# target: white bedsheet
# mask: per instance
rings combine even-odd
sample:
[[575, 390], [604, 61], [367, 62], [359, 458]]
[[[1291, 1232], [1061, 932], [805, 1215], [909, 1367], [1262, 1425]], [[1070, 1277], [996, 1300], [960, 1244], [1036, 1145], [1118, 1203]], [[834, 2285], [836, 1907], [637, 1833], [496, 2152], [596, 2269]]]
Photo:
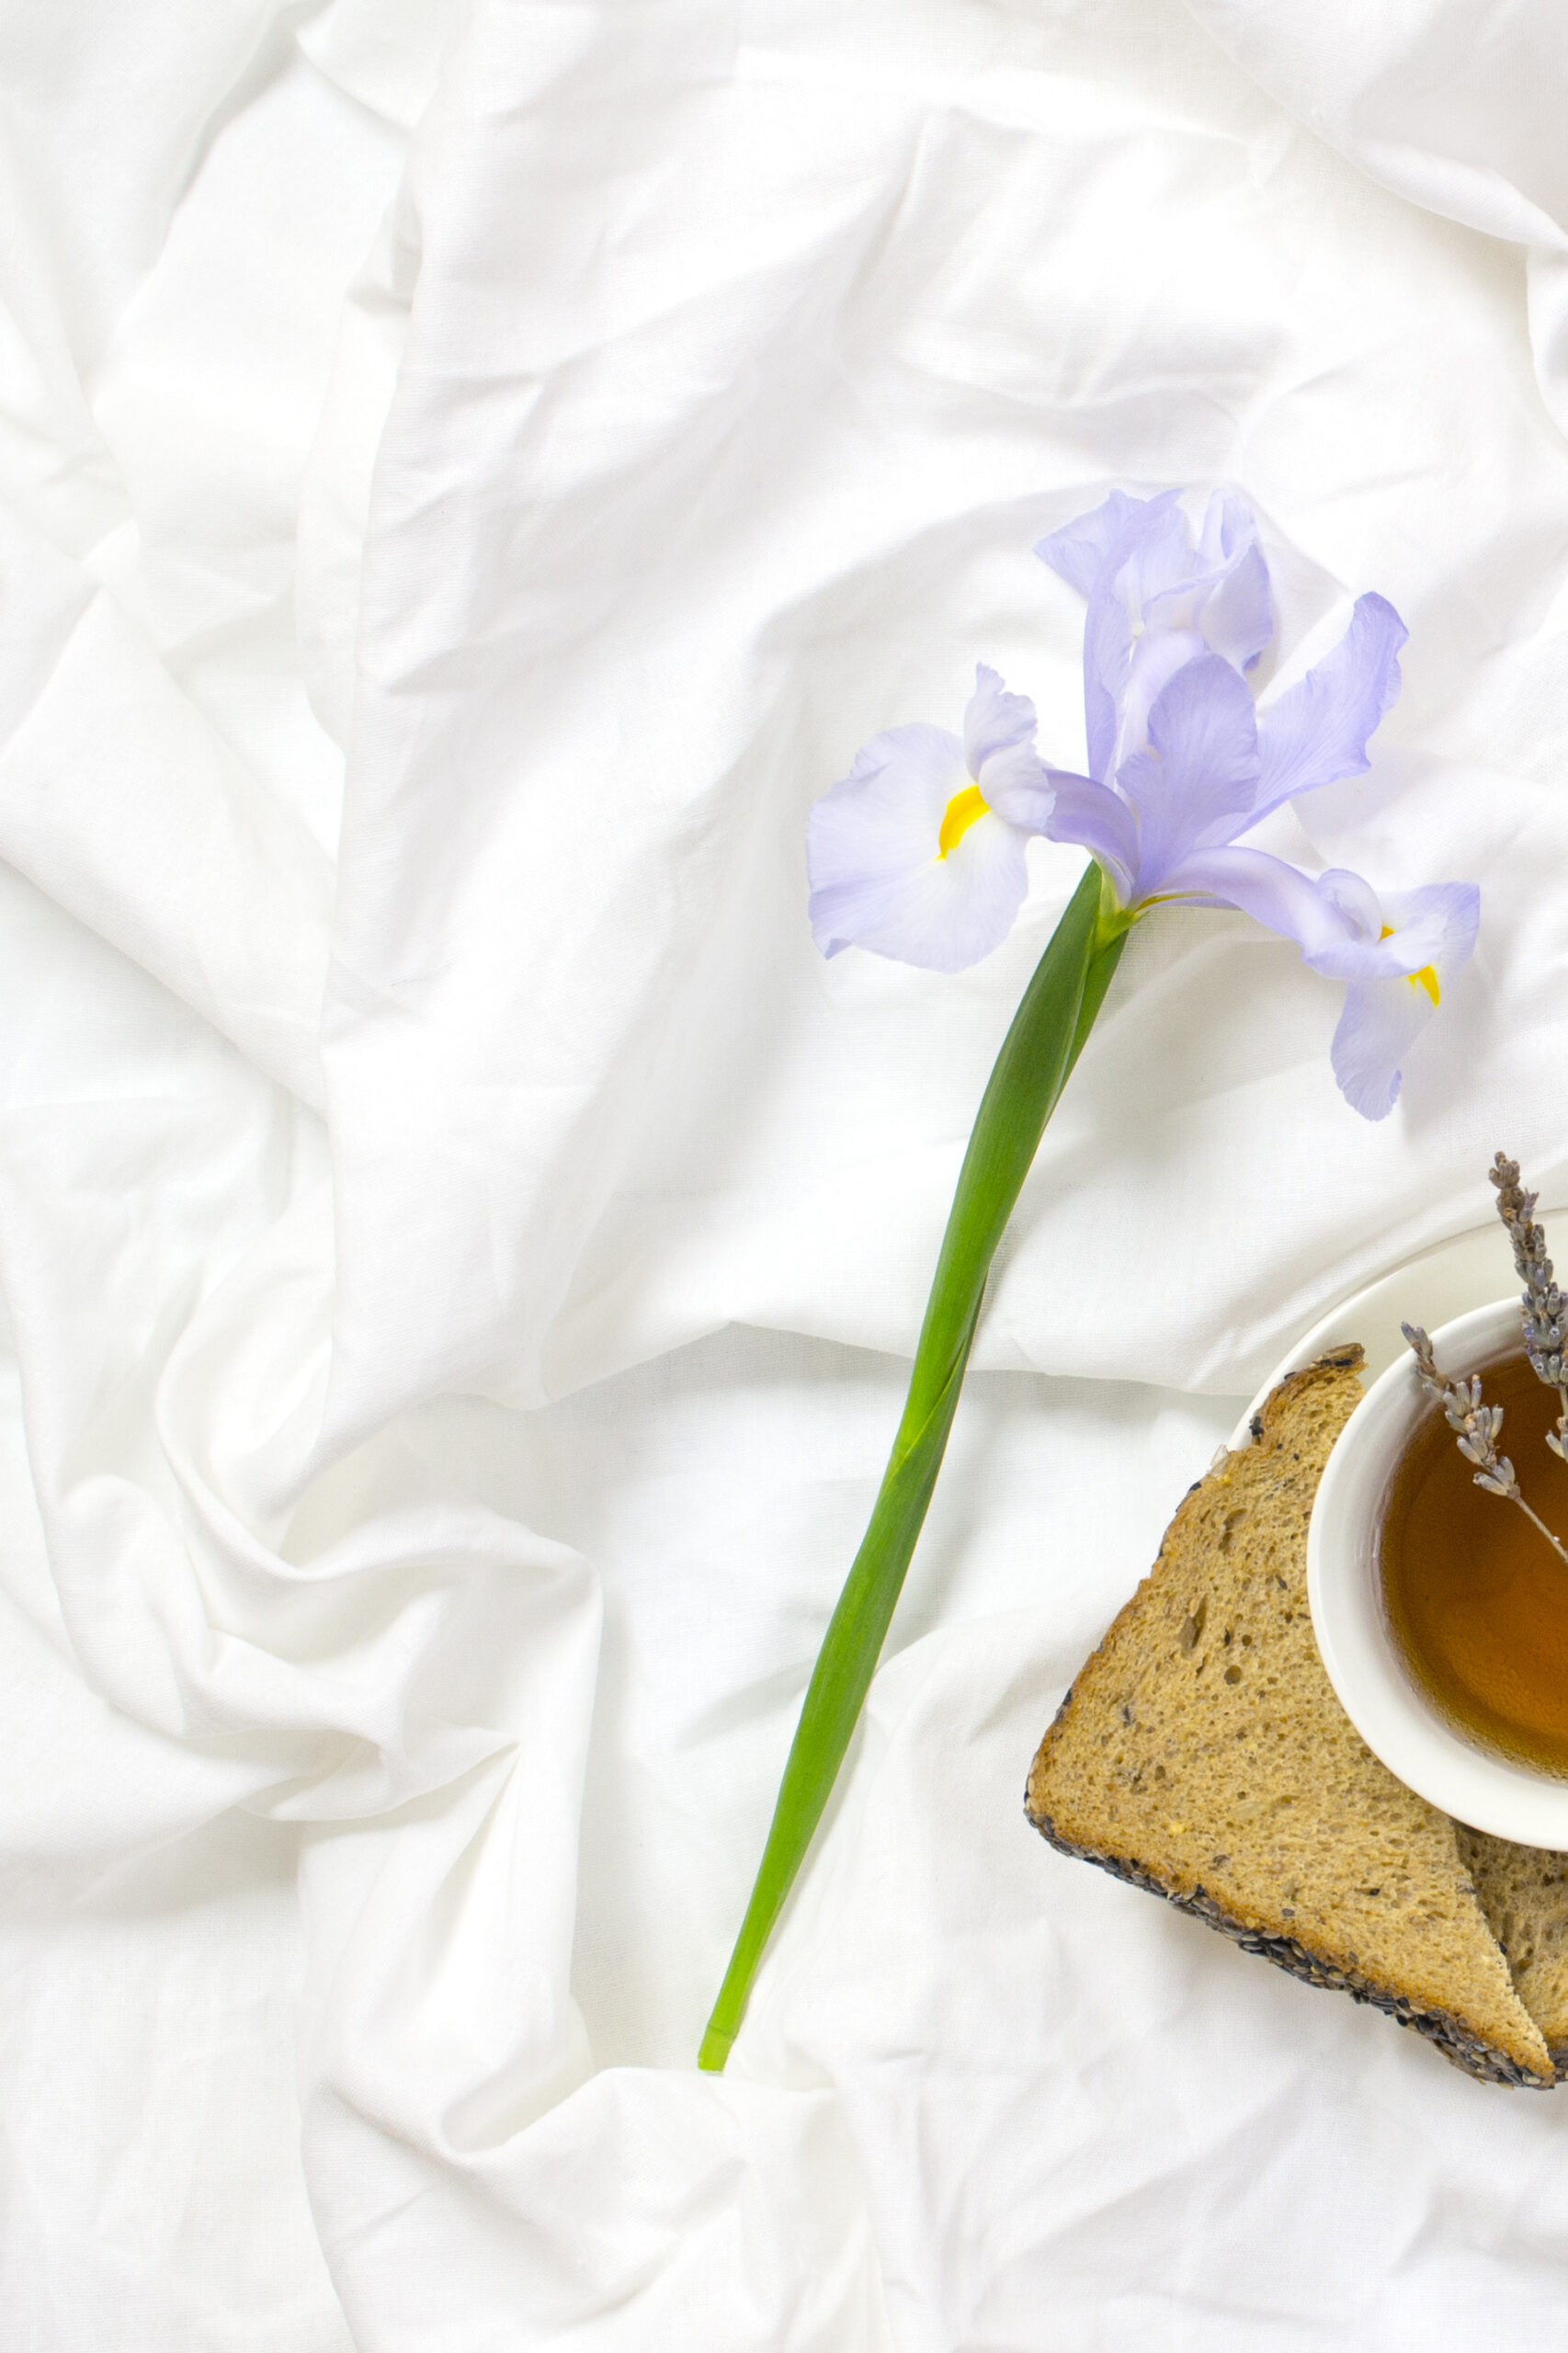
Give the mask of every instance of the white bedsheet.
[[[1406, 0], [1369, 28], [1349, 0], [879, 0], [783, 5], [15, 0], [0, 9], [0, 1281], [7, 1312], [0, 1725], [0, 2343], [33, 2353], [1253, 2353], [1555, 2342], [1568, 2325], [1568, 2107], [1476, 2087], [1380, 2019], [1250, 1963], [1187, 1920], [1045, 1849], [1020, 1817], [1027, 1761], [1061, 1693], [1271, 1358], [1335, 1296], [1485, 1211], [1484, 1163], [1502, 1142], [1551, 1195], [1567, 1187], [1568, 189], [1560, 136], [1568, 49], [1552, 0]], [[877, 726], [954, 716], [977, 657], [1036, 697], [1054, 755], [1080, 755], [1076, 602], [1028, 550], [1106, 483], [1233, 481], [1266, 518], [1290, 653], [1375, 586], [1410, 623], [1403, 690], [1366, 779], [1306, 805], [1311, 848], [1387, 883], [1477, 879], [1482, 944], [1379, 1128], [1344, 1108], [1326, 1063], [1338, 994], [1239, 917], [1176, 915], [1142, 927], [1027, 1188], [995, 1283], [942, 1483], [851, 1767], [722, 2080], [691, 2063], [745, 1894], [810, 1660], [875, 1486], [957, 1162], [989, 1060], [1076, 869], [1042, 844], [1017, 933], [957, 980], [812, 950], [803, 917], [803, 813]]]

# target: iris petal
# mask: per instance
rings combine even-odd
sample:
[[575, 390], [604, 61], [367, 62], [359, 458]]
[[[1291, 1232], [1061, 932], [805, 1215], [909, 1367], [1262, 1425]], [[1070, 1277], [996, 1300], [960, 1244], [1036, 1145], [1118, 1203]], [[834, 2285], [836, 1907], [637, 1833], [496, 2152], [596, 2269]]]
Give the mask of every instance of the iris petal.
[[1050, 771], [1054, 803], [1043, 829], [1051, 839], [1085, 847], [1108, 871], [1122, 905], [1133, 902], [1138, 862], [1137, 822], [1130, 807], [1110, 788], [1089, 778], [1053, 769]]
[[1216, 575], [1212, 566], [1194, 545], [1187, 518], [1179, 506], [1149, 501], [1140, 526], [1132, 534], [1115, 576], [1115, 585], [1131, 615], [1147, 631], [1194, 628], [1200, 603]]
[[1012, 926], [1028, 889], [1023, 835], [990, 813], [970, 826], [947, 855], [896, 870], [857, 874], [812, 888], [811, 909], [814, 936], [826, 955], [851, 942], [888, 958], [932, 970], [954, 972], [973, 964], [999, 946]]
[[1351, 918], [1350, 937], [1308, 957], [1314, 968], [1331, 977], [1357, 983], [1418, 974], [1429, 967], [1438, 986], [1469, 961], [1479, 922], [1479, 890], [1471, 883], [1432, 884], [1406, 892], [1386, 894], [1381, 901], [1360, 879], [1335, 870], [1318, 879], [1318, 888]]
[[1372, 1121], [1383, 1119], [1392, 1108], [1401, 1088], [1403, 1063], [1435, 1010], [1428, 993], [1413, 975], [1359, 983], [1349, 987], [1331, 1047], [1331, 1061], [1336, 1081], [1352, 1108]]
[[1015, 745], [992, 753], [978, 770], [978, 785], [988, 805], [1001, 816], [1026, 833], [1046, 833], [1056, 797], [1051, 773], [1029, 745]]
[[1256, 522], [1244, 503], [1230, 494], [1215, 493], [1206, 515], [1201, 545], [1214, 573], [1214, 582], [1203, 606], [1200, 627], [1210, 648], [1244, 673], [1252, 669], [1273, 637], [1275, 625], [1267, 566], [1257, 540]]
[[986, 761], [998, 752], [1024, 744], [1032, 745], [1038, 725], [1035, 706], [1028, 698], [1009, 692], [996, 671], [983, 664], [976, 666], [976, 685], [964, 713], [964, 747], [970, 776], [978, 780]]
[[1054, 799], [1049, 775], [1034, 748], [1036, 708], [1028, 698], [1007, 692], [997, 672], [981, 664], [976, 670], [976, 687], [965, 712], [965, 745], [969, 769], [986, 802], [1005, 819], [1027, 832], [1043, 832]]
[[849, 773], [813, 803], [807, 821], [807, 858], [813, 936], [824, 954], [831, 956], [858, 938], [858, 910], [879, 905], [893, 882], [935, 858], [942, 818], [950, 799], [970, 782], [960, 740], [946, 731], [914, 723], [889, 730], [862, 746]]
[[1294, 795], [1362, 772], [1369, 766], [1366, 744], [1398, 694], [1401, 680], [1397, 656], [1409, 635], [1397, 611], [1380, 595], [1358, 598], [1346, 633], [1330, 654], [1259, 718], [1259, 740], [1262, 761], [1252, 823]]
[[1034, 553], [1086, 600], [1093, 593], [1112, 554], [1120, 559], [1131, 538], [1147, 528], [1154, 517], [1173, 506], [1181, 494], [1173, 489], [1148, 500], [1137, 500], [1118, 490], [1110, 493], [1101, 505], [1036, 543]]
[[1160, 891], [1168, 871], [1209, 828], [1251, 806], [1259, 763], [1252, 693], [1236, 671], [1220, 656], [1207, 653], [1183, 665], [1161, 691], [1149, 714], [1150, 747], [1125, 763], [1116, 779], [1122, 795], [1138, 814], [1140, 835], [1139, 896]]
[[1118, 774], [1129, 759], [1147, 747], [1150, 738], [1150, 718], [1154, 704], [1176, 673], [1206, 654], [1205, 641], [1196, 630], [1145, 631], [1133, 644], [1119, 701], [1119, 716], [1111, 771]]
[[1323, 969], [1318, 960], [1355, 942], [1358, 936], [1346, 914], [1312, 877], [1268, 853], [1241, 846], [1223, 845], [1193, 851], [1167, 874], [1162, 895], [1179, 896], [1196, 904], [1233, 908], [1253, 917], [1277, 935], [1295, 941], [1314, 969]]
[[806, 824], [812, 935], [825, 957], [851, 944], [927, 969], [959, 971], [987, 955], [1009, 931], [1027, 890], [1027, 835], [1042, 829], [1054, 798], [1051, 779], [1034, 751], [1035, 710], [1026, 698], [1008, 694], [996, 672], [981, 665], [964, 721], [969, 747], [946, 731], [920, 724], [895, 728], [873, 739], [858, 756], [851, 770], [813, 804]]
[[1117, 758], [1118, 722], [1143, 606], [1149, 597], [1170, 584], [1173, 567], [1187, 545], [1186, 525], [1176, 505], [1180, 493], [1171, 491], [1148, 500], [1135, 500], [1115, 491], [1093, 513], [1037, 544], [1036, 553], [1088, 598], [1084, 646], [1085, 706], [1090, 775], [1102, 781], [1110, 773]]

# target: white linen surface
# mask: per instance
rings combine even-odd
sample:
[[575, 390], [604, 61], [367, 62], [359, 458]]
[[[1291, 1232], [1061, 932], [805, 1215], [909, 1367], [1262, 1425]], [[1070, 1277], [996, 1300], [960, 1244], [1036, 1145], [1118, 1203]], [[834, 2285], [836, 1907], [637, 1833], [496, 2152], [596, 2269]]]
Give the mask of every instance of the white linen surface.
[[[1563, 1191], [1568, 334], [1564, 36], [1552, 0], [1406, 0], [1379, 18], [1319, 0], [862, 0], [862, 6], [274, 0], [14, 0], [0, 11], [7, 234], [0, 252], [0, 1274], [9, 1322], [5, 1478], [0, 2343], [44, 2353], [461, 2353], [548, 2344], [587, 2353], [1056, 2353], [1554, 2343], [1568, 2325], [1568, 2107], [1475, 2087], [1379, 2018], [1296, 1986], [1142, 1896], [1047, 1852], [1020, 1818], [1023, 1774], [1059, 1696], [1269, 1359], [1336, 1295], [1482, 1214], [1494, 1144]], [[875, 1486], [957, 1162], [989, 1060], [1076, 869], [1043, 845], [1015, 938], [957, 980], [812, 951], [803, 916], [803, 812], [878, 725], [955, 717], [977, 658], [1036, 697], [1054, 756], [1080, 755], [1076, 603], [1028, 550], [1106, 483], [1235, 482], [1267, 521], [1290, 659], [1375, 586], [1411, 624], [1404, 688], [1367, 780], [1315, 797], [1281, 838], [1387, 883], [1478, 879], [1482, 945], [1377, 1129], [1343, 1108], [1326, 1063], [1337, 994], [1239, 918], [1173, 915], [1143, 928], [1039, 1160], [998, 1272], [943, 1482], [846, 1781], [722, 2080], [690, 2064], [745, 1893], [810, 1660]]]

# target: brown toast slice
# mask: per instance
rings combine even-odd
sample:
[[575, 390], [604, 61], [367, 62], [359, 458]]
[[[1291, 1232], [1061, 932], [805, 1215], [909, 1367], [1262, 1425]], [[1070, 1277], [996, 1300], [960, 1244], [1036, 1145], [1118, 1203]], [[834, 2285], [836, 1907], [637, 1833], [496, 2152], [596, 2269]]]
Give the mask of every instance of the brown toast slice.
[[1181, 1503], [1154, 1564], [1074, 1682], [1032, 1764], [1026, 1802], [1029, 1818], [1051, 1844], [1165, 1897], [1293, 1974], [1386, 2010], [1471, 2075], [1500, 2084], [1549, 2087], [1556, 2076], [1547, 2040], [1516, 1988], [1474, 1887], [1455, 1824], [1401, 1784], [1360, 1741], [1330, 1687], [1313, 1639], [1306, 1591], [1306, 1533], [1315, 1486], [1335, 1438], [1360, 1397], [1359, 1348], [1329, 1356], [1280, 1383], [1255, 1420], [1253, 1445], [1222, 1457]]
[[1517, 1993], [1540, 2029], [1560, 2080], [1568, 2073], [1568, 1855], [1508, 1842], [1456, 1824], [1460, 1854], [1468, 1867], [1494, 1935], [1504, 1952]]

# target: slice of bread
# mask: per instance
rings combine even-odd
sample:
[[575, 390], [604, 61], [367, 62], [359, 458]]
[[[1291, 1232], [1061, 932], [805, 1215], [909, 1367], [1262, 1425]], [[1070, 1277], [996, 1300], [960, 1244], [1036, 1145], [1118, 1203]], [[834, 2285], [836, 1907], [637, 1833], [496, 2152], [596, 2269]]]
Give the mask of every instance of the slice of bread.
[[1359, 1398], [1360, 1349], [1345, 1349], [1290, 1377], [1273, 1392], [1253, 1425], [1254, 1444], [1222, 1458], [1181, 1504], [1157, 1561], [1075, 1680], [1034, 1760], [1026, 1798], [1028, 1816], [1051, 1844], [1162, 1895], [1297, 1976], [1385, 2009], [1470, 2074], [1494, 2083], [1547, 2087], [1556, 2079], [1547, 2040], [1518, 1994], [1473, 1885], [1453, 1822], [1408, 1790], [1362, 1744], [1330, 1688], [1312, 1634], [1306, 1591], [1306, 1530], [1316, 1483], [1335, 1438]]
[[1484, 1913], [1505, 1955], [1518, 1995], [1540, 2027], [1560, 2079], [1568, 2074], [1568, 1855], [1510, 1843], [1456, 1824], [1460, 1854], [1470, 1870]]

